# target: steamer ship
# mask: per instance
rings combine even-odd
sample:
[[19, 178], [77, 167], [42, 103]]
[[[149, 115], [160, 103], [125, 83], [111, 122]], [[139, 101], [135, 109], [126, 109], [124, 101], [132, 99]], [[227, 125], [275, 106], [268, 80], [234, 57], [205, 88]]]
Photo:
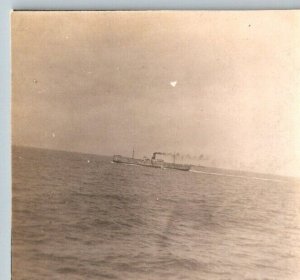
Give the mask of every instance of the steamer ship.
[[[159, 152], [154, 152], [151, 158], [151, 159], [145, 157], [142, 159], [138, 159], [134, 158], [134, 151], [133, 149], [132, 157], [126, 157], [119, 155], [114, 155], [113, 158], [113, 162], [116, 163], [127, 164], [132, 165], [136, 165], [155, 168], [170, 169], [174, 169], [184, 171], [188, 171], [191, 169], [191, 165], [175, 163], [176, 159], [176, 155], [174, 154], [170, 154]], [[173, 159], [173, 162], [165, 162], [165, 161], [161, 159], [157, 159], [157, 155], [172, 155]]]

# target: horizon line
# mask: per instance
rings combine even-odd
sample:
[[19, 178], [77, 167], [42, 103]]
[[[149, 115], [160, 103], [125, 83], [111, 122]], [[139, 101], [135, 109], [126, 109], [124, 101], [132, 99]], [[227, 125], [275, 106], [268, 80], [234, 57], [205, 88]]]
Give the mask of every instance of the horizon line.
[[[248, 170], [238, 169], [231, 169], [220, 167], [209, 166], [197, 165], [192, 164], [192, 166], [210, 169], [217, 169], [232, 172], [243, 172], [250, 173], [258, 175], [267, 176], [275, 176], [288, 179], [299, 180], [300, 178], [300, 177], [289, 175], [285, 175], [270, 173], [266, 173]], [[96, 156], [112, 157], [113, 155], [114, 154], [107, 155], [109, 154], [105, 154], [91, 153], [78, 151], [70, 150], [55, 149], [43, 147], [30, 146], [14, 144], [11, 144], [11, 152], [14, 147], [44, 150], [61, 152], [72, 153], [87, 155]], [[226, 174], [223, 175], [226, 176]]]

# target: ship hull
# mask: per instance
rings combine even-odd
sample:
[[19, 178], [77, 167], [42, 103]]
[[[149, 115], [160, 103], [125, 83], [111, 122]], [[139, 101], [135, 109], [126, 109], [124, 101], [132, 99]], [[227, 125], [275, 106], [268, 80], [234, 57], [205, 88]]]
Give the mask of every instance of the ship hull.
[[113, 162], [116, 163], [133, 165], [137, 165], [142, 166], [155, 168], [170, 169], [174, 169], [184, 171], [189, 171], [191, 167], [191, 165], [183, 164], [172, 163], [164, 162], [153, 160], [147, 160], [130, 158], [117, 155], [113, 157]]

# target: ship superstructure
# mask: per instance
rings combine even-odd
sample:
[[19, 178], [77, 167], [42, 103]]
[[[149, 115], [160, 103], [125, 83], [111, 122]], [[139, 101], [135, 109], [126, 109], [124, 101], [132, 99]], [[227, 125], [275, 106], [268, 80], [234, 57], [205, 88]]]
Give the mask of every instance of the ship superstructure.
[[166, 153], [156, 152], [155, 151], [150, 159], [146, 157], [142, 159], [135, 159], [134, 156], [134, 151], [133, 154], [131, 158], [130, 157], [126, 157], [119, 155], [114, 155], [113, 158], [113, 162], [115, 163], [119, 163], [135, 165], [139, 165], [149, 167], [167, 169], [175, 169], [185, 171], [189, 171], [191, 167], [191, 165], [185, 164], [179, 164], [175, 162], [176, 158], [175, 154], [172, 154], [173, 160], [173, 162], [165, 162], [164, 160], [160, 159], [157, 158], [157, 155], [166, 155]]

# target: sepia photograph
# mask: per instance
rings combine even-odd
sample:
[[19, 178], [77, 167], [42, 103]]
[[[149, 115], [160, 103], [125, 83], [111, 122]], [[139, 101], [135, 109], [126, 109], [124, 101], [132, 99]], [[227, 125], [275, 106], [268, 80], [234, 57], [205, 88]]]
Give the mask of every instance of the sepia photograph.
[[296, 10], [257, 11], [16, 11], [11, 14], [12, 91], [12, 280], [150, 279], [219, 280], [300, 280], [300, 12]]

